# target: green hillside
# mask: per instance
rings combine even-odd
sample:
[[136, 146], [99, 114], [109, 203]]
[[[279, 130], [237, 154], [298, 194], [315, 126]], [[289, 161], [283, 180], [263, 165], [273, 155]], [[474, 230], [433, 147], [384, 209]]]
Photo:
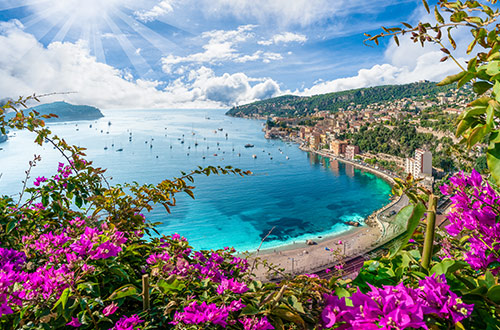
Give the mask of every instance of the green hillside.
[[424, 96], [432, 97], [442, 92], [447, 93], [454, 87], [450, 86], [436, 86], [436, 82], [430, 82], [427, 81], [402, 85], [390, 85], [365, 88], [331, 93], [306, 97], [287, 95], [260, 101], [245, 105], [234, 107], [227, 112], [227, 115], [239, 117], [253, 116], [257, 115], [261, 116], [265, 116], [273, 114], [277, 116], [302, 116], [313, 113], [317, 110], [321, 110], [336, 111], [340, 108], [347, 108], [351, 103], [365, 105], [373, 103], [385, 102], [405, 98], [416, 98]]
[[74, 105], [64, 102], [55, 102], [48, 104], [40, 105], [33, 108], [34, 110], [38, 112], [42, 115], [54, 114], [58, 116], [57, 118], [46, 119], [47, 122], [62, 121], [94, 120], [104, 117], [100, 110], [96, 108], [91, 106], [81, 105]]

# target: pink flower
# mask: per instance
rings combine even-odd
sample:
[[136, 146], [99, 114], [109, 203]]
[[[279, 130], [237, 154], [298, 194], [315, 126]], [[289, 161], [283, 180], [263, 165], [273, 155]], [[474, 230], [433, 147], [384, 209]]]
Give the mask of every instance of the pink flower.
[[36, 178], [33, 184], [38, 187], [42, 182], [46, 182], [47, 180], [48, 179], [43, 176], [41, 177]]
[[66, 324], [67, 325], [72, 326], [76, 328], [80, 327], [83, 324], [79, 322], [78, 318], [74, 317], [72, 317], [72, 321]]
[[142, 320], [135, 314], [130, 317], [123, 316], [115, 325], [112, 329], [115, 330], [132, 330], [139, 324], [144, 322], [144, 320]]
[[111, 304], [104, 308], [103, 312], [104, 316], [108, 316], [114, 314], [118, 308], [117, 304], [115, 303], [111, 303]]

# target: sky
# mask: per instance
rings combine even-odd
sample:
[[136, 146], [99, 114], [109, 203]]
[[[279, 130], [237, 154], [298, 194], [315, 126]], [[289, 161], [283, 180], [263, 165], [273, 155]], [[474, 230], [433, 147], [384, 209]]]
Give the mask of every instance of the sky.
[[[390, 40], [383, 40], [380, 46], [369, 47], [363, 44], [364, 32], [375, 34], [381, 31], [379, 26], [396, 26], [402, 21], [413, 23], [423, 19], [432, 20], [425, 12], [419, 0], [109, 0], [0, 0], [0, 99], [57, 92], [66, 93], [43, 98], [43, 102], [64, 100], [71, 103], [92, 105], [105, 109], [171, 108], [227, 108], [285, 94], [312, 95], [363, 87], [427, 80], [437, 81], [458, 70], [452, 62], [439, 63], [442, 53], [435, 47], [422, 48], [404, 37], [399, 48]], [[465, 44], [467, 37], [458, 35], [458, 44]]]

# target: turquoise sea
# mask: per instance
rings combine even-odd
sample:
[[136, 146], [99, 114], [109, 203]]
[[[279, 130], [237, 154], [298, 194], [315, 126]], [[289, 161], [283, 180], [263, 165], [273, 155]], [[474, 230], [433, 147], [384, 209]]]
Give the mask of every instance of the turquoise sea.
[[[113, 184], [134, 181], [141, 183], [156, 183], [165, 178], [172, 178], [199, 166], [218, 165], [231, 165], [255, 173], [249, 177], [224, 176], [196, 177], [195, 201], [185, 195], [178, 195], [177, 205], [169, 215], [161, 206], [145, 216], [150, 220], [163, 223], [158, 229], [163, 234], [178, 233], [188, 238], [193, 247], [211, 249], [232, 246], [239, 250], [255, 250], [271, 228], [276, 227], [264, 243], [262, 248], [271, 248], [302, 240], [341, 233], [350, 228], [342, 221], [362, 219], [389, 201], [390, 185], [375, 176], [339, 162], [327, 159], [299, 150], [298, 145], [277, 140], [266, 140], [262, 131], [263, 121], [227, 117], [224, 110], [106, 110], [101, 120], [51, 124], [50, 128], [69, 143], [87, 148], [87, 158], [94, 161], [95, 165], [108, 169], [107, 174]], [[59, 154], [49, 146], [41, 148], [33, 144], [34, 135], [27, 132], [17, 132], [5, 143], [0, 144], [0, 195], [13, 195], [21, 189], [25, 171], [33, 154], [42, 154], [42, 162], [35, 167], [30, 182], [38, 175], [48, 176], [56, 171], [58, 162], [63, 160]], [[244, 148], [247, 143], [253, 144], [254, 148]]]

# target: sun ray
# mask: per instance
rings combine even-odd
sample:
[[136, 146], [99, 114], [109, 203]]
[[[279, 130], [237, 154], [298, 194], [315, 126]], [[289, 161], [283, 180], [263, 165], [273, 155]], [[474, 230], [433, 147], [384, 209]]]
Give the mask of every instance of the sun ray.
[[124, 52], [134, 68], [139, 75], [144, 76], [148, 74], [154, 73], [154, 71], [144, 58], [139, 54], [137, 53], [137, 49], [128, 39], [123, 36], [123, 33], [120, 29], [111, 18], [107, 15], [105, 15], [104, 18], [106, 22], [112, 31], [115, 37], [118, 41]]
[[32, 1], [14, 4], [12, 2], [0, 3], [0, 11], [3, 11], [15, 9], [26, 7], [28, 7], [33, 4], [40, 4], [46, 2], [48, 2], [48, 0], [32, 0]]
[[85, 27], [81, 29], [81, 33], [79, 39], [84, 41], [87, 42], [89, 47], [90, 47], [91, 37], [91, 25], [86, 25]]
[[[38, 41], [42, 41], [48, 37], [53, 30], [57, 29], [57, 25], [60, 24], [66, 20], [67, 18], [63, 16], [62, 16], [55, 20], [51, 20], [51, 24], [43, 24], [41, 23], [36, 25], [36, 29], [34, 25], [28, 25], [24, 27], [29, 30], [32, 26], [36, 34]], [[48, 40], [46, 40], [47, 44], [49, 44], [54, 40], [52, 39]]]
[[106, 63], [106, 58], [104, 50], [102, 43], [101, 36], [94, 26], [92, 26], [93, 47], [94, 55], [97, 59], [97, 61], [102, 63]]
[[139, 34], [153, 46], [157, 49], [164, 54], [171, 52], [171, 48], [167, 47], [167, 45], [174, 46], [178, 48], [177, 44], [165, 38], [161, 35], [146, 26], [140, 22], [128, 16], [121, 11], [117, 10], [113, 13], [132, 29]]
[[57, 33], [52, 40], [53, 41], [64, 41], [69, 31], [72, 27], [77, 17], [77, 15], [76, 14], [72, 14]]
[[[29, 29], [39, 24], [43, 25], [40, 23], [46, 20], [51, 23], [49, 24], [44, 24], [49, 27], [49, 31], [54, 25], [54, 20], [49, 18], [53, 17], [56, 12], [54, 8], [53, 7], [49, 7], [40, 12], [35, 13], [25, 17], [21, 21], [26, 29]], [[58, 20], [58, 21], [62, 21], [64, 17], [60, 16], [59, 15]]]

